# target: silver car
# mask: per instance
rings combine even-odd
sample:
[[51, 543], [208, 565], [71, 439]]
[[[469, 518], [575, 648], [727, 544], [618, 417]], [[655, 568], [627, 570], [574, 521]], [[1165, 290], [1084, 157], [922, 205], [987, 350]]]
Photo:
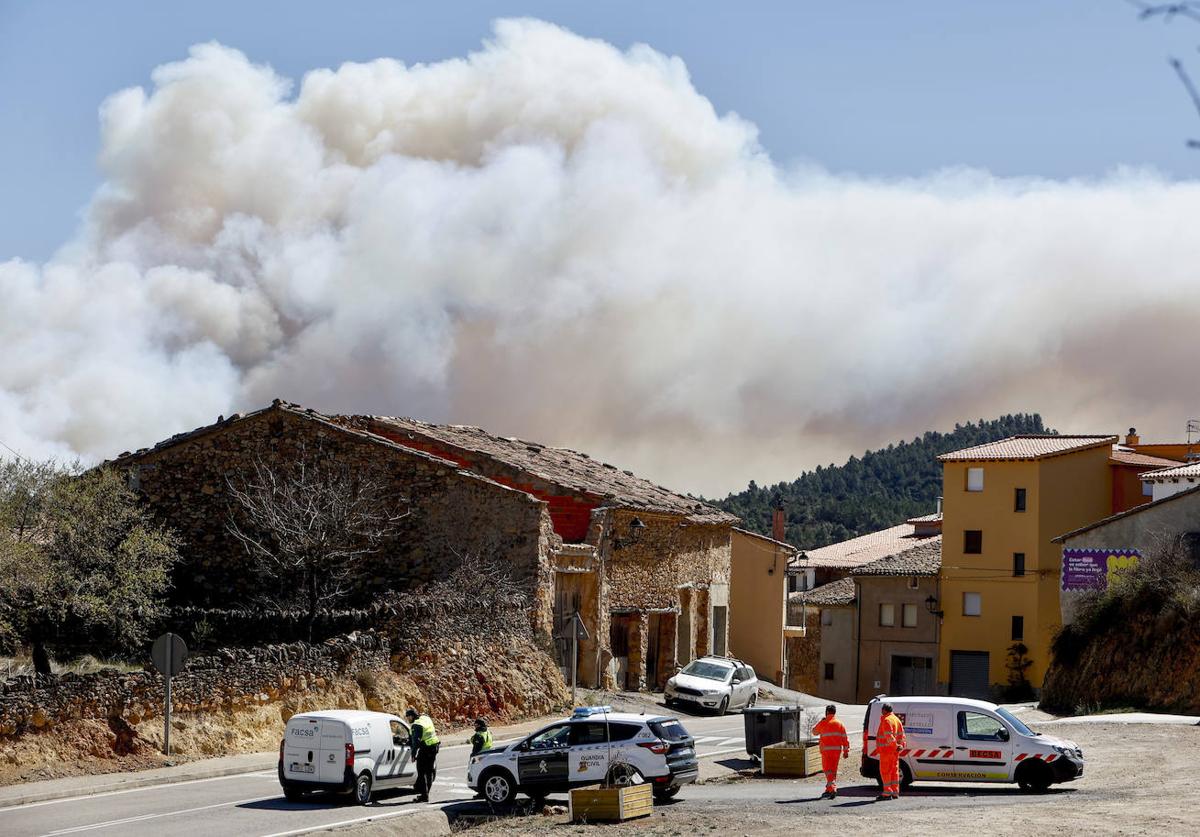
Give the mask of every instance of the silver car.
[[667, 706], [686, 705], [714, 710], [719, 714], [724, 714], [731, 709], [742, 709], [756, 705], [759, 682], [752, 667], [742, 661], [728, 657], [706, 656], [694, 660], [668, 681], [665, 688], [665, 701]]

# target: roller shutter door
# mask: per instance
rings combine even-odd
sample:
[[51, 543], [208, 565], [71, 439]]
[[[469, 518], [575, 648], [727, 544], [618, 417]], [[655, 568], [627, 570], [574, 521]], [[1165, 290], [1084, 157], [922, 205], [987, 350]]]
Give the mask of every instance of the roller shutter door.
[[989, 652], [965, 651], [951, 651], [951, 672], [950, 695], [987, 700], [991, 695], [989, 684]]

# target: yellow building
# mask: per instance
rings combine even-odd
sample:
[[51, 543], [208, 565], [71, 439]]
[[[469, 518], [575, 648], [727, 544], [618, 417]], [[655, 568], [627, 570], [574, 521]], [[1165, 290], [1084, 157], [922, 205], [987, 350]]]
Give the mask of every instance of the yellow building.
[[943, 615], [938, 671], [939, 686], [953, 695], [989, 697], [1009, 684], [1009, 648], [1018, 641], [1027, 646], [1030, 663], [1025, 675], [1034, 688], [1040, 688], [1050, 658], [1050, 643], [1061, 621], [1059, 603], [1061, 547], [1051, 539], [1111, 514], [1112, 498], [1110, 455], [1115, 436], [1019, 436], [942, 455], [943, 471], [943, 546], [940, 601], [934, 605]]

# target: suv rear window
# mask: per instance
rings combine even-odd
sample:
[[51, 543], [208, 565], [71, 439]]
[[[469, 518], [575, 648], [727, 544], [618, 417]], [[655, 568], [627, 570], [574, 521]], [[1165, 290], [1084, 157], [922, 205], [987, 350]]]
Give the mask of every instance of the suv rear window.
[[584, 745], [623, 741], [631, 739], [641, 731], [641, 725], [617, 722], [606, 723], [593, 721], [581, 723], [577, 722], [572, 724], [571, 745]]
[[665, 741], [681, 741], [687, 739], [689, 735], [681, 723], [677, 720], [672, 719], [667, 721], [651, 721], [648, 725], [650, 729], [656, 736]]

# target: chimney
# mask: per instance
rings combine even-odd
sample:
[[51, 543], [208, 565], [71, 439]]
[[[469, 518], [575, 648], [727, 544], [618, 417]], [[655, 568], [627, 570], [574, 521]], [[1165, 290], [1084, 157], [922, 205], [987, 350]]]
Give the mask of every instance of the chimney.
[[1140, 438], [1136, 432], [1136, 428], [1131, 427], [1125, 438], [1124, 443], [1127, 446], [1137, 446], [1140, 442]]
[[782, 542], [785, 540], [785, 520], [782, 497], [777, 493], [774, 499], [774, 506], [772, 524], [772, 536], [774, 540]]

